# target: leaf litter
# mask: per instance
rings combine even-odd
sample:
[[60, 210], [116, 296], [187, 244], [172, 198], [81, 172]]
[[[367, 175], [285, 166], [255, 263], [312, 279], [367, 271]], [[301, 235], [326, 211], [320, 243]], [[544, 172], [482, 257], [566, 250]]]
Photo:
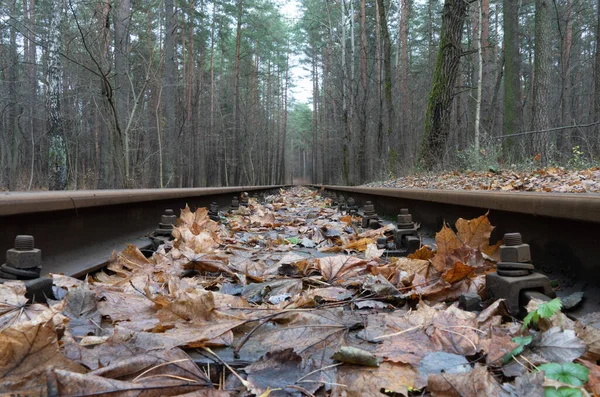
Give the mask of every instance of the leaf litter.
[[[577, 369], [589, 368], [590, 382], [575, 390], [598, 392], [598, 333], [592, 325], [561, 318], [541, 321], [537, 330], [526, 329], [509, 317], [502, 301], [491, 302], [481, 313], [459, 310], [457, 298], [464, 293], [479, 293], [485, 301], [485, 274], [494, 270], [500, 242], [489, 242], [493, 227], [486, 216], [456, 222], [456, 231], [445, 225], [436, 237], [436, 247], [424, 246], [408, 258], [386, 258], [374, 244], [377, 237], [392, 233], [393, 226], [385, 224], [378, 230], [361, 230], [359, 218], [341, 214], [315, 191], [298, 186], [267, 197], [262, 204], [251, 198], [250, 206], [222, 216], [220, 224], [209, 219], [206, 209], [183, 208], [173, 233], [174, 240], [166, 242], [148, 259], [133, 245], [113, 255], [107, 267], [82, 281], [53, 274], [56, 302], [27, 304], [23, 282], [0, 283], [0, 393], [65, 396], [101, 395], [122, 396], [314, 396], [532, 396], [560, 380], [571, 379], [568, 364], [577, 360]], [[536, 376], [538, 367], [550, 369], [553, 379]], [[533, 303], [529, 310], [534, 312], [542, 303]], [[530, 343], [514, 342], [526, 338]]]

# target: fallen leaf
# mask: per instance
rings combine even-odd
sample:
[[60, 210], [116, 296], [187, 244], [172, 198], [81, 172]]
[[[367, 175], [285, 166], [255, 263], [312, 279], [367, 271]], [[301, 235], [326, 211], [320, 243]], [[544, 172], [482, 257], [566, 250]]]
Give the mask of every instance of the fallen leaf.
[[429, 375], [428, 380], [427, 388], [433, 397], [454, 397], [477, 396], [495, 397], [502, 395], [502, 388], [498, 383], [488, 372], [486, 367], [476, 364], [473, 370], [467, 373], [449, 374], [441, 374]]
[[587, 347], [585, 343], [575, 335], [574, 330], [562, 330], [558, 327], [554, 327], [542, 333], [540, 337], [535, 339], [531, 345], [532, 351], [539, 354], [549, 362], [554, 362], [558, 363], [571, 362], [585, 353]]
[[[286, 396], [294, 393], [299, 390], [293, 386], [299, 386], [311, 393], [313, 393], [322, 385], [319, 383], [320, 377], [319, 371], [314, 372], [315, 367], [311, 364], [303, 363], [302, 357], [295, 353], [292, 348], [283, 350], [279, 350], [268, 353], [252, 364], [244, 368], [245, 371], [248, 375], [248, 381], [250, 389], [254, 394], [258, 395], [263, 393], [268, 389], [272, 390], [270, 396]], [[307, 380], [312, 382], [306, 382], [300, 383], [301, 380]]]
[[362, 270], [366, 267], [366, 261], [353, 257], [342, 255], [338, 255], [332, 256], [317, 259], [317, 266], [324, 279], [329, 282], [339, 282], [357, 275]]
[[458, 281], [470, 275], [476, 269], [472, 267], [467, 265], [466, 265], [461, 262], [456, 262], [454, 266], [450, 269], [445, 272], [442, 276], [443, 280], [449, 283], [453, 283]]
[[338, 367], [336, 373], [331, 392], [331, 397], [373, 397], [382, 396], [381, 390], [407, 396], [409, 390], [422, 389], [426, 384], [426, 382], [411, 365], [385, 362], [375, 368], [371, 367], [347, 366]]
[[456, 223], [457, 233], [458, 238], [465, 244], [470, 247], [477, 249], [481, 249], [483, 247], [488, 247], [489, 239], [494, 228], [490, 223], [486, 214], [474, 219], [468, 220], [461, 218], [459, 218]]
[[0, 380], [0, 393], [18, 392], [26, 394], [30, 393], [38, 395], [46, 395], [46, 371], [55, 368], [65, 369], [80, 373], [86, 372], [84, 368], [70, 360], [62, 356], [59, 348], [56, 326], [64, 327], [68, 320], [63, 316], [57, 313], [50, 308], [31, 321], [17, 323], [5, 329], [0, 332]]

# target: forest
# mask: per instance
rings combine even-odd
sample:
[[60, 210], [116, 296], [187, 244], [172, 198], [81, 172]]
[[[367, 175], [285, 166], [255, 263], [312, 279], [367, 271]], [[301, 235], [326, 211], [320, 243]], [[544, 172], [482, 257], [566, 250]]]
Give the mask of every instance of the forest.
[[[0, 190], [39, 190], [190, 187], [283, 184], [298, 180], [315, 183], [357, 185], [390, 177], [431, 171], [518, 168], [534, 164], [582, 168], [597, 164], [600, 151], [600, 11], [597, 0], [249, 0], [60, 0], [2, 0], [0, 11]], [[297, 100], [293, 93], [307, 89], [312, 95], [308, 101]], [[283, 13], [283, 6], [295, 2], [296, 14]], [[310, 79], [297, 79], [299, 69], [308, 72]]]

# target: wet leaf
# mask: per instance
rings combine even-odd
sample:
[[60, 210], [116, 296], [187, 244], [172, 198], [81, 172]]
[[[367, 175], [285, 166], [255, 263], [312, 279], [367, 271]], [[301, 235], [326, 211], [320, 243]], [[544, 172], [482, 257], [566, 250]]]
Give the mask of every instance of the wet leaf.
[[583, 341], [576, 336], [574, 331], [570, 330], [562, 330], [558, 327], [555, 327], [541, 334], [540, 338], [532, 342], [531, 347], [533, 351], [540, 354], [545, 359], [550, 362], [562, 363], [571, 362], [585, 353], [587, 347]]

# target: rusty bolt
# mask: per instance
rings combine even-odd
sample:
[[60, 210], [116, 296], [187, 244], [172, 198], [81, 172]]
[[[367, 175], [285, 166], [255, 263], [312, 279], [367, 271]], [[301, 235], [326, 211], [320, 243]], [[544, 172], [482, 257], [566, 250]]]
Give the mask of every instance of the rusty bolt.
[[41, 266], [41, 250], [34, 248], [34, 240], [33, 236], [27, 235], [18, 235], [15, 239], [15, 247], [6, 251], [6, 266], [8, 266], [17, 269], [24, 269], [35, 268]]
[[504, 236], [504, 245], [500, 245], [500, 262], [506, 262], [527, 263], [531, 261], [530, 245], [522, 243], [522, 238], [520, 233], [506, 233]]
[[239, 208], [240, 204], [239, 200], [235, 195], [232, 199], [231, 205], [231, 209], [234, 210], [240, 209]]
[[218, 213], [219, 209], [219, 207], [217, 203], [216, 202], [212, 202], [209, 207], [209, 212], [212, 213]]

